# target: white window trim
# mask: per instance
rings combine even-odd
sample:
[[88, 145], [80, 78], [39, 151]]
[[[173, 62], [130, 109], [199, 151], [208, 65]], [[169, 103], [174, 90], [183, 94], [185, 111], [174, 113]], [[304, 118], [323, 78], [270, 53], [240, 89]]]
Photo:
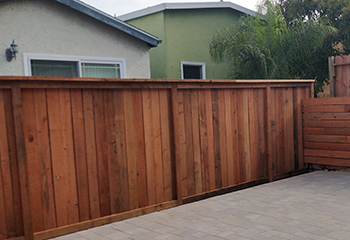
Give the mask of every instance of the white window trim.
[[181, 79], [184, 79], [184, 74], [183, 67], [184, 65], [197, 66], [201, 66], [202, 72], [202, 79], [206, 79], [206, 64], [203, 62], [191, 62], [181, 61]]
[[123, 58], [98, 57], [80, 56], [61, 55], [39, 54], [27, 53], [23, 53], [24, 75], [25, 76], [32, 76], [31, 67], [31, 60], [36, 60], [69, 61], [73, 61], [78, 63], [79, 64], [78, 69], [78, 74], [80, 78], [81, 76], [81, 68], [82, 64], [80, 63], [89, 63], [112, 64], [120, 64], [120, 77], [122, 78], [126, 78], [126, 60]]

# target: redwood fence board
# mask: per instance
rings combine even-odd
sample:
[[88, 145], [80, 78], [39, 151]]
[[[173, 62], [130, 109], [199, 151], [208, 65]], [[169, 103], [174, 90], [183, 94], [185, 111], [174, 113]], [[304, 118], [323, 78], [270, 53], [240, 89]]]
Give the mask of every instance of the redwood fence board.
[[[169, 207], [182, 204], [183, 199], [195, 199], [246, 184], [264, 182], [305, 168], [302, 138], [303, 123], [308, 125], [303, 128], [311, 135], [303, 136], [308, 140], [305, 158], [319, 163], [329, 156], [338, 163], [345, 161], [350, 144], [347, 137], [341, 135], [341, 129], [348, 125], [346, 117], [342, 111], [350, 102], [343, 105], [336, 102], [332, 105], [339, 107], [339, 113], [332, 113], [327, 105], [317, 105], [317, 109], [325, 109], [329, 111], [326, 115], [310, 110], [311, 102], [302, 109], [301, 99], [312, 97], [312, 80], [223, 80], [165, 80], [143, 79], [103, 79], [28, 77], [0, 77], [0, 213], [0, 240], [20, 237], [42, 239], [59, 235]], [[332, 116], [340, 120], [336, 125], [336, 134], [327, 131], [327, 125], [314, 122], [327, 118], [326, 123], [333, 120]], [[330, 139], [338, 143], [323, 150], [318, 150], [324, 143], [316, 139]], [[324, 135], [316, 134], [319, 129], [323, 129]]]
[[307, 163], [327, 166], [348, 167], [350, 166], [350, 118], [349, 111], [350, 97], [340, 97], [338, 98], [306, 99], [302, 99], [303, 111], [303, 116], [304, 152], [305, 162]]

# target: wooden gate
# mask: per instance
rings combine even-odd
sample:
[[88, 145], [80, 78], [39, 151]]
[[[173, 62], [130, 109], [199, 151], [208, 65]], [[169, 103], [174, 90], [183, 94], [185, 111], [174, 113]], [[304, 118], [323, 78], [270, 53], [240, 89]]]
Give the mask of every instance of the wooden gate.
[[303, 111], [304, 147], [304, 158], [306, 163], [321, 165], [325, 166], [350, 167], [350, 97], [341, 97], [337, 98], [302, 99]]
[[346, 96], [350, 97], [350, 55], [346, 56], [341, 56], [329, 57], [329, 68], [330, 90], [330, 96], [333, 97], [346, 97]]

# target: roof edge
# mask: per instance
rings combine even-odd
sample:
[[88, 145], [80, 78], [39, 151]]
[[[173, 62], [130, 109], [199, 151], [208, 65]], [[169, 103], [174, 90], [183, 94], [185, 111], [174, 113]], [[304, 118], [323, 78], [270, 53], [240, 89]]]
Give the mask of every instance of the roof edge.
[[[134, 37], [147, 43], [149, 47], [157, 47], [161, 42], [157, 37], [146, 32], [127, 23], [122, 20], [112, 16], [81, 1], [77, 0], [54, 0], [57, 2], [67, 6], [75, 10], [93, 18], [106, 24], [121, 31], [126, 33]], [[7, 0], [0, 0], [2, 2]]]
[[89, 5], [78, 0], [54, 0], [57, 2], [61, 3], [89, 16], [106, 24], [126, 33], [139, 39], [147, 43], [151, 47], [156, 47], [160, 42], [157, 37], [154, 36], [127, 23], [123, 22], [123, 20], [116, 18], [104, 12]]
[[257, 13], [254, 11], [241, 6], [231, 2], [189, 2], [185, 3], [163, 3], [132, 12], [118, 16], [120, 20], [125, 21], [145, 16], [166, 10], [171, 10], [192, 9], [198, 9], [221, 8], [230, 8], [237, 11], [242, 12], [242, 13], [255, 16]]

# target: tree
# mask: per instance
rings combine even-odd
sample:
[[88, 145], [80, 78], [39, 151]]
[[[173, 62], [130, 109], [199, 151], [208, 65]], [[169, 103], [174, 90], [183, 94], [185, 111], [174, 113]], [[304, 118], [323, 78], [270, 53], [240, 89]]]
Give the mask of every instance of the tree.
[[321, 91], [323, 83], [328, 81], [328, 57], [342, 54], [346, 55], [350, 54], [350, 0], [278, 0], [278, 4], [280, 5], [284, 17], [288, 24], [292, 24], [297, 19], [301, 19], [304, 21], [328, 21], [330, 25], [338, 29], [338, 33], [327, 37], [320, 48], [316, 49], [312, 55], [314, 59], [309, 59], [308, 63], [306, 66], [307, 78], [316, 78], [315, 92]]
[[229, 28], [225, 28], [217, 31], [214, 35], [210, 44], [210, 53], [215, 62], [227, 62], [230, 67], [229, 78], [244, 79], [282, 79], [305, 78], [307, 75], [305, 65], [316, 48], [320, 47], [327, 36], [335, 34], [335, 28], [323, 24], [319, 21], [302, 21], [302, 19], [295, 19], [292, 24], [287, 23], [282, 13], [281, 7], [279, 5], [267, 0], [260, 7], [259, 13], [255, 16], [245, 16], [240, 18], [239, 22]]

